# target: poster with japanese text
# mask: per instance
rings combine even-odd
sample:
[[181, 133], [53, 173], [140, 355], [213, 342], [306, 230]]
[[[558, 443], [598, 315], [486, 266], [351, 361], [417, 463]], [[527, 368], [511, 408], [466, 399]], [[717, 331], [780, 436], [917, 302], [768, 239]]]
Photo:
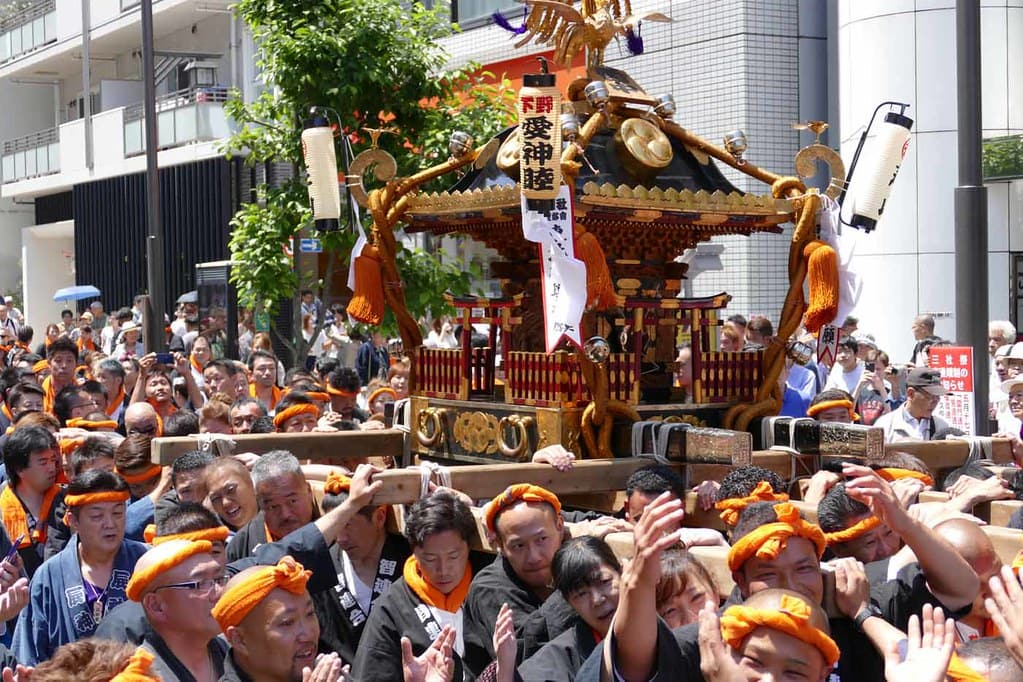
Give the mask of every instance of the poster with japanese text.
[[974, 415], [975, 407], [973, 374], [974, 370], [973, 351], [971, 347], [939, 347], [930, 349], [928, 366], [940, 372], [943, 386], [949, 393], [941, 399], [934, 413], [946, 421], [952, 427], [960, 430], [969, 435], [974, 435]]

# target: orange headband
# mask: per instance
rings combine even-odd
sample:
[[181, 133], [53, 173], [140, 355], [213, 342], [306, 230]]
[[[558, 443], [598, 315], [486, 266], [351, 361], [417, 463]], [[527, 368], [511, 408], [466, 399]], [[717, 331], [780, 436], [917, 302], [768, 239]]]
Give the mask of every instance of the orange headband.
[[328, 394], [333, 396], [350, 397], [357, 397], [358, 392], [349, 391], [338, 389], [328, 386], [327, 391]]
[[870, 516], [845, 529], [840, 531], [830, 532], [825, 532], [824, 535], [828, 545], [832, 545], [839, 544], [851, 541], [863, 535], [881, 524], [881, 520], [876, 516]]
[[311, 573], [289, 556], [285, 556], [274, 566], [261, 567], [225, 590], [210, 612], [225, 634], [229, 627], [236, 626], [262, 601], [275, 589], [280, 588], [297, 595], [304, 593]]
[[486, 526], [492, 533], [496, 533], [496, 521], [499, 514], [519, 501], [535, 503], [548, 503], [553, 506], [556, 513], [561, 514], [561, 503], [555, 494], [541, 487], [530, 484], [517, 484], [508, 487], [505, 491], [494, 498], [487, 507], [485, 518]]
[[225, 526], [221, 526], [199, 530], [159, 536], [157, 534], [157, 529], [155, 524], [148, 524], [144, 530], [143, 535], [146, 542], [155, 546], [167, 542], [174, 540], [183, 540], [196, 541], [205, 540], [211, 542], [225, 542], [229, 536], [230, 532]]
[[321, 392], [316, 391], [312, 392], [306, 392], [306, 396], [315, 401], [320, 402], [328, 402], [330, 399], [330, 395], [326, 392]]
[[40, 360], [35, 363], [32, 368], [33, 373], [39, 373], [44, 371], [49, 368], [48, 361], [44, 359], [45, 360]]
[[59, 442], [59, 448], [61, 455], [66, 456], [70, 454], [81, 447], [85, 444], [85, 438], [80, 437], [78, 438], [61, 438]]
[[124, 668], [117, 674], [111, 678], [111, 682], [155, 682], [161, 678], [150, 673], [150, 669], [151, 665], [155, 659], [154, 655], [148, 651], [140, 647], [132, 654]]
[[720, 619], [722, 638], [733, 649], [738, 650], [746, 637], [758, 627], [765, 627], [787, 634], [815, 647], [823, 656], [828, 666], [833, 666], [839, 659], [840, 651], [833, 639], [825, 633], [810, 624], [811, 607], [801, 599], [786, 594], [781, 597], [780, 610], [762, 609], [743, 606], [732, 606], [725, 610]]
[[153, 580], [163, 573], [172, 569], [197, 554], [209, 553], [212, 548], [212, 542], [202, 540], [188, 543], [175, 552], [158, 562], [141, 570], [136, 567], [127, 585], [126, 594], [132, 601], [139, 602]]
[[726, 499], [715, 503], [715, 509], [721, 510], [720, 519], [729, 526], [735, 526], [742, 511], [751, 504], [763, 501], [785, 502], [789, 500], [789, 495], [782, 493], [774, 493], [773, 489], [768, 481], [760, 481], [747, 497]]
[[117, 422], [110, 420], [96, 421], [92, 421], [82, 418], [70, 418], [66, 423], [69, 428], [96, 429], [116, 429], [118, 425]]
[[123, 502], [129, 500], [129, 493], [117, 491], [102, 491], [100, 492], [77, 494], [69, 494], [65, 496], [64, 500], [66, 507], [71, 508], [95, 504], [113, 502]]
[[808, 408], [806, 414], [810, 417], [814, 417], [818, 414], [829, 409], [836, 408], [843, 408], [847, 409], [850, 417], [853, 421], [859, 420], [859, 416], [854, 411], [854, 406], [851, 401], [843, 399], [837, 400], [829, 400], [820, 402], [813, 405]]
[[810, 540], [815, 546], [818, 558], [822, 556], [826, 546], [826, 540], [824, 534], [818, 526], [807, 522], [800, 517], [797, 509], [787, 502], [774, 505], [774, 510], [778, 518], [777, 522], [769, 523], [756, 528], [736, 542], [730, 550], [728, 556], [728, 564], [731, 571], [736, 571], [749, 559], [754, 556], [763, 559], [774, 559], [785, 548], [788, 538], [795, 536]]
[[926, 485], [933, 486], [934, 482], [933, 478], [926, 474], [917, 471], [899, 468], [887, 467], [874, 470], [880, 477], [889, 482], [904, 478], [914, 478], [921, 481]]
[[336, 495], [341, 493], [350, 491], [351, 483], [352, 479], [348, 476], [339, 472], [334, 471], [330, 471], [327, 476], [324, 486], [324, 492], [330, 494]]
[[273, 423], [276, 429], [279, 429], [290, 419], [303, 414], [309, 414], [318, 419], [320, 415], [320, 410], [316, 405], [309, 403], [294, 404], [277, 413], [273, 419]]
[[392, 388], [386, 387], [382, 387], [373, 391], [369, 396], [367, 400], [367, 404], [371, 406], [374, 401], [382, 394], [390, 394], [396, 401], [397, 397], [397, 393]]
[[987, 678], [977, 672], [970, 666], [963, 661], [957, 654], [953, 652], [947, 670], [947, 678], [953, 682], [987, 682]]
[[138, 484], [154, 478], [162, 473], [162, 467], [156, 464], [152, 464], [145, 469], [135, 474], [127, 474], [118, 469], [116, 472], [126, 482], [130, 484]]

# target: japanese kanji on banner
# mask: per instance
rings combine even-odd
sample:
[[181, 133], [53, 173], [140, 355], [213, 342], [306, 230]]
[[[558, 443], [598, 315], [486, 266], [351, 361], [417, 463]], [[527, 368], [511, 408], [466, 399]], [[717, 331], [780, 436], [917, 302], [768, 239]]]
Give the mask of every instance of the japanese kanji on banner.
[[975, 408], [973, 375], [974, 371], [973, 350], [969, 347], [939, 347], [930, 349], [928, 366], [940, 372], [943, 386], [949, 393], [941, 399], [934, 413], [948, 422], [950, 426], [961, 430], [968, 435], [974, 435], [974, 414]]
[[541, 212], [529, 210], [526, 196], [522, 198], [522, 221], [524, 238], [539, 244], [540, 253], [545, 325], [546, 352], [551, 353], [564, 336], [577, 346], [581, 345], [581, 322], [586, 303], [586, 265], [575, 257], [574, 222], [571, 188], [562, 184], [554, 200], [553, 210]]
[[817, 362], [829, 367], [834, 364], [840, 339], [840, 329], [833, 325], [824, 325], [819, 332], [817, 346]]
[[558, 196], [561, 183], [560, 157], [562, 148], [560, 119], [561, 111], [561, 96], [557, 87], [533, 87], [525, 86], [519, 92], [518, 109], [521, 150], [520, 163], [520, 184], [523, 195], [529, 199], [553, 199]]

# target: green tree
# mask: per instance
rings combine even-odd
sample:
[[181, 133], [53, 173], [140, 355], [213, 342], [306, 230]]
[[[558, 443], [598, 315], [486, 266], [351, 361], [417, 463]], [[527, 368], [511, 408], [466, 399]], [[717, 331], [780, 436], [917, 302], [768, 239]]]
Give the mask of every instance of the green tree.
[[[484, 141], [509, 121], [513, 112], [513, 95], [503, 80], [487, 85], [488, 74], [476, 74], [471, 70], [444, 70], [447, 56], [436, 41], [451, 31], [444, 8], [426, 9], [419, 2], [401, 3], [390, 0], [239, 0], [234, 9], [249, 27], [259, 48], [257, 63], [265, 89], [249, 104], [234, 95], [225, 108], [239, 127], [228, 143], [229, 152], [244, 151], [247, 164], [291, 164], [292, 178], [275, 187], [257, 187], [257, 202], [242, 207], [232, 221], [231, 254], [238, 265], [231, 274], [242, 304], [271, 311], [280, 299], [294, 298], [295, 315], [292, 339], [282, 339], [296, 359], [305, 357], [308, 345], [302, 337], [297, 293], [301, 286], [318, 290], [322, 299], [338, 293], [328, 290], [335, 271], [345, 267], [356, 236], [350, 232], [318, 234], [328, 255], [325, 272], [296, 271], [282, 248], [290, 238], [312, 233], [307, 191], [303, 177], [300, 133], [311, 106], [330, 111], [340, 125], [340, 134], [349, 135], [358, 150], [369, 139], [362, 129], [390, 127], [393, 133], [380, 136], [378, 145], [396, 158], [399, 175], [406, 175], [446, 158], [447, 137], [454, 129], [463, 129]], [[442, 311], [411, 288], [429, 282], [433, 296], [447, 288], [466, 294], [470, 279], [458, 268], [444, 267], [430, 253], [399, 254], [413, 316]]]

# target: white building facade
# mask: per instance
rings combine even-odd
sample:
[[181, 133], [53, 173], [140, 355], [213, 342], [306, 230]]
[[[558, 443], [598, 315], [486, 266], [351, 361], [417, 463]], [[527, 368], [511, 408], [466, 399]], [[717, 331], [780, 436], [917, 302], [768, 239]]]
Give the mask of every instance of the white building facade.
[[[0, 89], [14, 114], [0, 122], [1, 140], [0, 233], [7, 244], [22, 246], [3, 251], [0, 287], [12, 289], [20, 269], [26, 314], [41, 335], [41, 323], [58, 319], [63, 303], [51, 300], [55, 289], [76, 284], [99, 285], [107, 307], [130, 305], [139, 283], [127, 284], [144, 266], [144, 193], [139, 174], [145, 171], [140, 2], [134, 0], [36, 0], [0, 25]], [[224, 0], [154, 0], [154, 39], [161, 177], [165, 220], [196, 226], [222, 225], [214, 243], [194, 245], [205, 237], [181, 234], [181, 254], [195, 249], [207, 260], [225, 259], [228, 207], [214, 206], [217, 216], [168, 214], [177, 199], [197, 204], [222, 203], [202, 185], [223, 174], [222, 140], [231, 132], [223, 107], [229, 87], [251, 94], [255, 88], [253, 43]], [[82, 268], [101, 281], [82, 281]], [[190, 288], [187, 274], [177, 286]], [[109, 253], [109, 263], [102, 264], [102, 253]]]

